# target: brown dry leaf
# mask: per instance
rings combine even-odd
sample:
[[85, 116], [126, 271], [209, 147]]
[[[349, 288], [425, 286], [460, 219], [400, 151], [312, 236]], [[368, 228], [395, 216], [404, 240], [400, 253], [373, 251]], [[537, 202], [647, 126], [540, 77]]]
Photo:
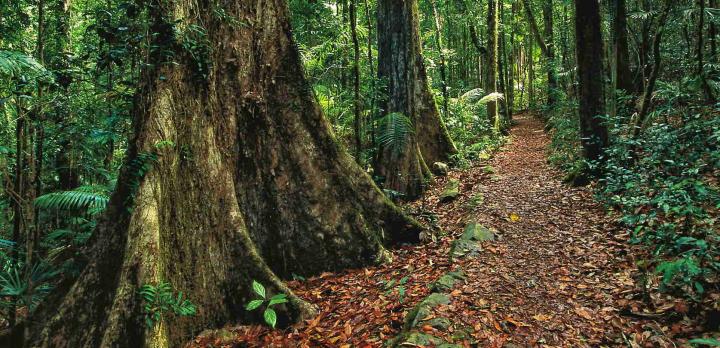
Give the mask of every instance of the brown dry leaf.
[[592, 319], [592, 315], [590, 313], [589, 309], [588, 309], [585, 307], [576, 307], [574, 311], [577, 314], [581, 317], [585, 319], [590, 320]]
[[538, 321], [546, 321], [551, 319], [552, 317], [551, 315], [539, 314], [536, 315], [532, 318]]

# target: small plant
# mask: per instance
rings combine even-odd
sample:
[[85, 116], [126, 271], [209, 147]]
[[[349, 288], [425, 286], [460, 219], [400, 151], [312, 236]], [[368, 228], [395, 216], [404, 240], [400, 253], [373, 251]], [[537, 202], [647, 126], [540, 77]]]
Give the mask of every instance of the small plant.
[[251, 311], [260, 308], [263, 304], [267, 303], [264, 310], [263, 317], [266, 323], [274, 329], [277, 322], [277, 315], [275, 310], [271, 307], [288, 302], [286, 294], [277, 294], [268, 299], [265, 287], [254, 279], [252, 283], [253, 291], [262, 298], [253, 300], [246, 304], [246, 310]]
[[155, 325], [163, 320], [165, 313], [170, 312], [178, 316], [192, 316], [196, 314], [196, 307], [191, 301], [183, 297], [183, 293], [179, 291], [176, 297], [171, 285], [166, 282], [160, 282], [156, 285], [148, 284], [142, 286], [139, 292], [145, 302], [144, 310], [146, 323], [149, 328], [153, 328]]
[[466, 204], [466, 207], [471, 210], [476, 208], [481, 205], [484, 201], [484, 197], [482, 193], [477, 193], [472, 196], [471, 197]]
[[406, 294], [406, 290], [405, 285], [410, 277], [406, 276], [397, 281], [394, 279], [392, 279], [385, 284], [384, 287], [385, 291], [385, 295], [389, 295], [394, 292], [397, 292], [397, 296], [398, 302], [402, 303], [404, 301]]

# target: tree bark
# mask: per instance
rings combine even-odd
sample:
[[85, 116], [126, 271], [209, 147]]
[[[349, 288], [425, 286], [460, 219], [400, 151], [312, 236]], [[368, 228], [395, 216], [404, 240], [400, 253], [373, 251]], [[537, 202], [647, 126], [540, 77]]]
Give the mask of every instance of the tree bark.
[[588, 1], [580, 0], [575, 0], [576, 17], [575, 21], [577, 58], [579, 77], [579, 108], [581, 139], [585, 158], [591, 161], [597, 161], [601, 159], [605, 147], [608, 141], [608, 131], [601, 118], [605, 112], [603, 98], [602, 45], [599, 2], [595, 0]]
[[360, 55], [360, 49], [357, 31], [357, 0], [350, 0], [349, 6], [350, 18], [351, 36], [353, 44], [353, 49], [354, 53], [352, 70], [353, 74], [353, 96], [354, 122], [355, 158], [358, 163], [362, 163], [363, 137], [363, 121], [361, 111], [360, 88], [360, 67], [359, 63]]
[[628, 93], [634, 93], [632, 75], [630, 69], [629, 46], [628, 42], [626, 5], [625, 0], [613, 0], [614, 10], [613, 31], [614, 35], [613, 39], [614, 56], [615, 60], [616, 88], [626, 91]]
[[[486, 66], [485, 88], [487, 94], [493, 93], [498, 91], [498, 41], [499, 22], [498, 17], [498, 2], [501, 0], [489, 0], [488, 5], [488, 15], [487, 19], [488, 29], [487, 57]], [[489, 120], [493, 123], [495, 130], [500, 130], [502, 124], [500, 115], [498, 111], [498, 102], [494, 100], [487, 103], [487, 113]]]
[[648, 80], [647, 85], [644, 91], [640, 111], [636, 119], [633, 134], [633, 138], [638, 138], [641, 133], [645, 120], [649, 112], [652, 99], [652, 93], [661, 68], [661, 52], [660, 48], [666, 22], [672, 7], [671, 2], [666, 0], [666, 3], [664, 9], [659, 18], [652, 45], [654, 57], [653, 58], [653, 63]]
[[436, 4], [434, 0], [430, 0], [433, 11], [434, 22], [435, 28], [435, 43], [437, 47], [439, 53], [440, 59], [440, 64], [441, 86], [443, 98], [443, 115], [447, 117], [448, 111], [448, 102], [449, 96], [448, 91], [446, 71], [446, 60], [442, 42], [441, 29], [440, 19]]
[[417, 0], [380, 0], [378, 4], [378, 76], [386, 82], [386, 99], [380, 103], [384, 114], [398, 112], [410, 118], [415, 132], [406, 137], [404, 148], [399, 151], [394, 149], [380, 148], [375, 167], [377, 175], [385, 178], [384, 187], [403, 193], [407, 198], [415, 198], [422, 192], [425, 181], [429, 174], [428, 165], [437, 162], [447, 162], [452, 154], [457, 152], [438, 111], [429, 88], [421, 50], [421, 44], [419, 36], [419, 20]]
[[697, 36], [697, 43], [696, 52], [697, 64], [696, 73], [701, 82], [701, 86], [706, 100], [709, 105], [715, 102], [715, 98], [711, 88], [705, 76], [704, 69], [704, 44], [705, 0], [698, 0], [698, 22], [696, 34]]
[[[265, 285], [269, 294], [288, 293], [291, 303], [278, 307], [281, 325], [311, 315], [314, 309], [297, 297], [275, 275], [315, 273], [365, 265], [387, 257], [382, 244], [416, 239], [421, 227], [391, 204], [335, 139], [303, 75], [298, 50], [292, 41], [286, 1], [280, 0], [225, 2], [224, 11], [243, 25], [214, 16], [213, 5], [186, 0], [171, 2], [156, 0], [150, 5], [154, 46], [162, 49], [153, 50], [134, 109], [135, 130], [124, 166], [106, 212], [90, 240], [86, 267], [65, 294], [56, 296], [37, 310], [29, 324], [34, 335], [26, 345], [36, 347], [177, 347], [203, 329], [218, 327], [230, 321], [258, 321], [258, 314], [242, 308], [252, 298], [251, 281], [256, 280]], [[168, 317], [150, 330], [143, 322], [143, 303], [138, 293], [141, 285], [166, 281], [196, 304], [199, 312], [193, 317]], [[182, 40], [189, 25], [206, 33], [206, 50], [188, 52], [177, 40]]]
[[547, 0], [543, 3], [544, 37], [541, 35], [529, 0], [523, 0], [523, 5], [531, 31], [536, 41], [547, 61], [547, 77], [548, 81], [547, 98], [548, 107], [554, 105], [556, 101], [557, 78], [555, 62], [555, 54], [553, 42], [554, 38], [553, 23], [553, 13], [552, 0]]

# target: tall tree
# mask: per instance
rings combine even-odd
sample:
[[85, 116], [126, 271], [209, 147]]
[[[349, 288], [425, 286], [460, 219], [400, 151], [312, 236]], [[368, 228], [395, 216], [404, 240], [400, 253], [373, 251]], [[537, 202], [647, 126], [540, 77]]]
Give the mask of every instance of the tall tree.
[[700, 81], [703, 92], [708, 103], [714, 103], [715, 99], [712, 89], [709, 84], [705, 75], [704, 68], [704, 53], [705, 47], [704, 42], [705, 28], [705, 14], [706, 4], [705, 0], [698, 0], [698, 21], [696, 35], [697, 33], [696, 60], [697, 63], [696, 74]]
[[667, 20], [672, 6], [672, 2], [666, 0], [663, 10], [658, 19], [655, 31], [652, 45], [653, 53], [653, 61], [646, 86], [644, 90], [639, 112], [636, 118], [633, 132], [633, 136], [636, 138], [640, 135], [646, 118], [650, 110], [652, 96], [661, 68], [662, 58], [660, 48]]
[[[291, 302], [278, 308], [281, 324], [312, 314], [312, 308], [294, 295], [275, 275], [309, 274], [372, 263], [387, 256], [382, 243], [417, 237], [420, 227], [389, 202], [369, 178], [336, 141], [303, 75], [298, 51], [292, 40], [285, 0], [237, 1], [224, 2], [221, 17], [216, 3], [185, 0], [169, 1], [155, 0], [149, 5], [152, 38], [149, 62], [134, 109], [135, 130], [125, 164], [105, 214], [93, 234], [84, 268], [76, 281], [37, 310], [29, 323], [32, 335], [26, 345], [36, 347], [177, 347], [201, 330], [228, 322], [257, 320], [257, 315], [242, 308], [251, 298], [252, 279], [266, 285], [268, 294], [285, 293]], [[195, 303], [199, 310], [194, 318], [166, 318], [150, 329], [143, 321], [143, 301], [138, 291], [143, 284], [155, 284], [165, 280]], [[193, 46], [182, 43], [193, 39]]]
[[614, 13], [613, 24], [613, 49], [615, 65], [615, 88], [623, 90], [629, 93], [634, 92], [633, 87], [632, 74], [630, 68], [629, 48], [628, 39], [627, 25], [626, 0], [613, 0]]
[[[393, 116], [397, 113], [404, 115], [412, 125], [412, 131], [405, 134], [403, 141], [397, 147], [381, 145], [375, 167], [378, 175], [385, 178], [385, 187], [400, 192], [411, 198], [416, 197], [423, 190], [424, 182], [429, 174], [428, 164], [436, 162], [446, 162], [451, 154], [457, 151], [438, 112], [434, 99], [430, 91], [422, 55], [422, 47], [419, 35], [419, 20], [417, 0], [380, 0], [378, 4], [377, 18], [378, 36], [378, 76], [385, 81], [387, 94], [381, 104], [384, 114]], [[383, 122], [385, 128], [378, 131], [388, 133], [397, 130], [398, 121]]]
[[576, 16], [575, 20], [576, 52], [578, 66], [580, 130], [585, 159], [596, 161], [601, 159], [604, 149], [608, 142], [608, 131], [601, 119], [605, 112], [603, 97], [603, 84], [602, 57], [603, 47], [600, 24], [600, 10], [598, 0], [575, 0]]
[[547, 102], [548, 106], [554, 105], [556, 101], [557, 85], [557, 77], [555, 59], [553, 21], [553, 11], [552, 0], [544, 0], [543, 7], [544, 33], [545, 38], [540, 32], [532, 10], [530, 0], [523, 0], [523, 4], [530, 28], [533, 35], [544, 56], [546, 57], [547, 77], [548, 82], [547, 87]]
[[[498, 91], [498, 73], [499, 23], [499, 19], [498, 2], [501, 0], [488, 0], [488, 15], [487, 20], [488, 28], [487, 51], [486, 62], [485, 87], [486, 93], [493, 93]], [[487, 105], [487, 114], [489, 118], [494, 124], [494, 128], [498, 131], [501, 127], [501, 117], [498, 110], [498, 104], [496, 100], [491, 100]]]
[[435, 1], [436, 0], [430, 0], [431, 5], [433, 12], [435, 32], [435, 44], [439, 53], [440, 61], [440, 67], [441, 87], [443, 99], [443, 115], [447, 116], [448, 112], [448, 102], [449, 96], [448, 92], [446, 68], [446, 61], [445, 54], [442, 41], [442, 31], [440, 22], [440, 18]]
[[355, 155], [355, 159], [360, 163], [362, 160], [361, 156], [363, 147], [362, 135], [363, 131], [363, 121], [361, 113], [360, 86], [360, 48], [357, 30], [357, 0], [350, 0], [349, 7], [350, 17], [351, 37], [353, 45], [353, 51], [354, 53], [352, 69], [353, 77], [353, 99], [354, 121]]

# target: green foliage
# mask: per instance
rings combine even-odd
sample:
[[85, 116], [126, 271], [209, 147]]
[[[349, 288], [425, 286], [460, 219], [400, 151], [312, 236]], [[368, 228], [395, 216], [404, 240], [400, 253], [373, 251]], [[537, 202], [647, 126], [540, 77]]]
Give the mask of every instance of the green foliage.
[[28, 267], [12, 260], [6, 258], [3, 266], [0, 270], [0, 296], [6, 298], [7, 300], [0, 301], [0, 306], [5, 307], [13, 306], [18, 307], [27, 307], [29, 311], [33, 311], [46, 295], [53, 289], [52, 281], [59, 272], [52, 268], [47, 262], [43, 261], [36, 263], [32, 267]]
[[720, 340], [713, 338], [698, 338], [687, 341], [692, 345], [695, 346], [705, 346], [716, 347], [720, 347]]
[[171, 285], [162, 281], [156, 284], [146, 284], [141, 287], [139, 292], [144, 302], [144, 307], [145, 321], [148, 328], [153, 328], [157, 324], [164, 320], [167, 314], [173, 314], [177, 316], [192, 316], [196, 314], [196, 306], [188, 299], [183, 297], [183, 292], [178, 292], [176, 296]]
[[46, 69], [33, 58], [20, 52], [3, 50], [0, 50], [0, 75], [4, 75], [12, 77], [17, 77], [23, 74], [28, 74], [38, 76], [44, 75], [49, 77]]
[[[712, 177], [720, 166], [720, 120], [715, 117], [708, 117], [703, 111], [680, 116], [685, 120], [680, 124], [656, 123], [649, 126], [638, 140], [625, 135], [630, 131], [621, 123], [615, 123], [612, 146], [607, 150], [608, 159], [599, 197], [623, 214], [621, 220], [632, 232], [633, 242], [645, 244], [653, 250], [655, 271], [662, 276], [661, 290], [667, 291], [698, 300], [705, 294], [705, 289], [720, 272], [720, 242], [716, 230], [717, 210], [720, 206], [720, 190]], [[636, 156], [631, 155], [633, 150], [640, 152]]]
[[409, 276], [404, 276], [398, 280], [392, 279], [385, 283], [383, 287], [385, 291], [384, 293], [386, 297], [387, 296], [392, 294], [396, 294], [398, 303], [403, 303], [406, 296], [406, 292], [407, 290], [405, 286], [409, 280]]
[[408, 137], [414, 133], [412, 122], [408, 117], [401, 113], [394, 112], [386, 115], [379, 119], [377, 129], [378, 127], [378, 143], [384, 148], [388, 149], [396, 156], [400, 154], [405, 148]]
[[181, 46], [189, 56], [194, 68], [195, 75], [200, 79], [206, 79], [212, 67], [212, 60], [211, 58], [212, 50], [206, 29], [200, 25], [194, 24], [189, 24], [180, 30], [176, 30], [176, 35]]
[[140, 186], [142, 180], [145, 176], [153, 167], [157, 163], [159, 156], [156, 152], [144, 152], [138, 154], [134, 159], [129, 162], [127, 170], [128, 176], [128, 185], [131, 192], [125, 202], [125, 207], [129, 210], [131, 210], [134, 202], [135, 195]]
[[260, 297], [259, 299], [252, 300], [246, 304], [246, 310], [251, 311], [256, 310], [265, 304], [265, 309], [263, 313], [263, 318], [266, 324], [274, 328], [277, 323], [277, 312], [271, 307], [283, 304], [288, 302], [287, 295], [285, 294], [277, 294], [269, 298], [268, 299], [265, 287], [260, 283], [254, 280], [253, 279], [252, 286], [254, 293]]
[[35, 202], [35, 206], [40, 209], [76, 211], [85, 211], [92, 215], [102, 211], [105, 209], [109, 200], [109, 193], [107, 187], [95, 186], [82, 186], [73, 190], [67, 191], [61, 191], [49, 193], [36, 198]]

